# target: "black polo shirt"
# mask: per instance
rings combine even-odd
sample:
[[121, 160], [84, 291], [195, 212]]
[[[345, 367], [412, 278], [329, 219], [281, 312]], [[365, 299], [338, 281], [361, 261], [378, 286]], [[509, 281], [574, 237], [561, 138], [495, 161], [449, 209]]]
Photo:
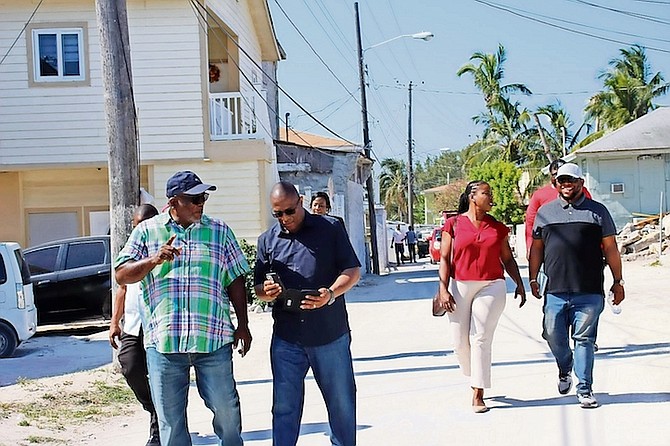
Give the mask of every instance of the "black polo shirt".
[[582, 195], [575, 203], [568, 203], [561, 196], [539, 208], [533, 230], [533, 239], [543, 239], [545, 272], [548, 277], [547, 293], [587, 293], [604, 294], [603, 285], [604, 279], [603, 266], [602, 238], [616, 234], [616, 227], [610, 214], [605, 206]]
[[[338, 276], [346, 269], [361, 266], [346, 233], [340, 222], [334, 218], [306, 213], [301, 229], [293, 234], [283, 230], [278, 222], [259, 237], [257, 247], [257, 257], [254, 272], [254, 281], [256, 285], [264, 283], [266, 272], [272, 271], [277, 272], [284, 286], [288, 289], [314, 289], [331, 287]], [[294, 313], [283, 310], [278, 304], [273, 308], [274, 328], [275, 335], [288, 342], [297, 343], [307, 346], [316, 346], [330, 343], [349, 331], [348, 319], [344, 296], [338, 296], [334, 303], [315, 310], [307, 310]]]

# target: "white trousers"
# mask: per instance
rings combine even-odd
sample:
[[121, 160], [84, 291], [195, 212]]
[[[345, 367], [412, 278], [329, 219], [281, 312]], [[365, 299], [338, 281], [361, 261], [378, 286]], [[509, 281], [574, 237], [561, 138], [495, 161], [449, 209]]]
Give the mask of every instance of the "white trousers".
[[471, 376], [471, 387], [480, 388], [491, 388], [491, 348], [495, 329], [505, 307], [506, 299], [506, 287], [504, 279], [480, 281], [457, 281], [452, 279], [450, 283], [450, 291], [455, 301], [455, 312], [447, 313], [450, 323], [450, 328], [452, 339], [461, 370], [465, 376]]

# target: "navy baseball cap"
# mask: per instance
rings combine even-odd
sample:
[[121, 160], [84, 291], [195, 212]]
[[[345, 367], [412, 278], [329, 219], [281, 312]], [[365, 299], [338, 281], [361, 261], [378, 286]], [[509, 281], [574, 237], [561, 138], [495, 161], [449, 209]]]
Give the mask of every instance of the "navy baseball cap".
[[166, 185], [166, 196], [169, 198], [178, 195], [199, 195], [209, 190], [213, 191], [216, 190], [216, 186], [203, 183], [199, 177], [194, 172], [188, 171], [179, 171], [168, 179]]

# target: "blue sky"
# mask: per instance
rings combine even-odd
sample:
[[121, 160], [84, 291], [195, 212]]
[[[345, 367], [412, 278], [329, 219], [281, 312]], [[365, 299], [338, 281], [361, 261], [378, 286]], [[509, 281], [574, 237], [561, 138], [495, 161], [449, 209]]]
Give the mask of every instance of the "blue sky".
[[[481, 130], [470, 119], [483, 110], [483, 100], [474, 87], [470, 76], [457, 77], [456, 72], [475, 51], [495, 52], [500, 42], [507, 51], [505, 83], [524, 83], [534, 92], [532, 97], [517, 97], [529, 109], [558, 101], [567, 109], [577, 129], [582, 122], [584, 103], [603, 86], [597, 76], [622, 49], [636, 43], [662, 51], [646, 50], [653, 72], [661, 71], [670, 80], [670, 0], [491, 0], [486, 2], [560, 26], [626, 43], [611, 42], [573, 33], [523, 18], [474, 0], [361, 0], [359, 4], [364, 48], [403, 34], [430, 31], [436, 36], [428, 42], [402, 38], [365, 51], [365, 60], [369, 73], [368, 102], [373, 157], [380, 159], [391, 157], [404, 159], [407, 155], [408, 83], [416, 84], [413, 96], [413, 135], [416, 159], [438, 155], [441, 148], [459, 149], [474, 141]], [[355, 34], [354, 2], [347, 0], [268, 0], [279, 41], [288, 56], [279, 66], [279, 84], [298, 102], [338, 134], [352, 141], [362, 141]], [[291, 128], [332, 137], [282, 94], [280, 98], [281, 118], [289, 111]], [[324, 66], [280, 9], [279, 5], [329, 67]], [[656, 102], [661, 105], [670, 105], [670, 99], [667, 95]], [[619, 10], [611, 11], [593, 5]]]

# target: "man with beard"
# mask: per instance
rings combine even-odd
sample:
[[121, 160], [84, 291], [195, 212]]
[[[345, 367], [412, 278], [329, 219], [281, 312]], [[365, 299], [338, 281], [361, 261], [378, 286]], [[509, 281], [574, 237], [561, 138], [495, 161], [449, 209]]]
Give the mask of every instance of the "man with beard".
[[[167, 180], [166, 188], [169, 210], [137, 225], [115, 261], [115, 277], [120, 286], [142, 281], [145, 345], [151, 393], [158, 417], [161, 446], [192, 445], [188, 429], [186, 411], [190, 381], [190, 368], [194, 367], [197, 388], [206, 405], [213, 413], [213, 429], [221, 444], [228, 446], [242, 446], [240, 402], [233, 375], [232, 350], [240, 345], [239, 353], [244, 356], [250, 348], [252, 339], [248, 326], [245, 279], [249, 266], [232, 230], [222, 221], [208, 216], [203, 212], [209, 191], [216, 190], [216, 186], [205, 183], [192, 171], [179, 171]], [[231, 318], [231, 303], [237, 316], [237, 328], [233, 324]]]
[[[593, 408], [599, 405], [592, 391], [595, 344], [599, 318], [604, 306], [604, 276], [602, 259], [604, 255], [614, 280], [610, 290], [614, 296], [614, 303], [619, 304], [625, 297], [621, 260], [615, 238], [616, 230], [612, 217], [604, 205], [586, 197], [583, 190], [584, 179], [580, 168], [576, 164], [566, 163], [558, 169], [556, 177], [559, 191], [558, 198], [542, 206], [538, 211], [533, 230], [533, 241], [530, 252], [529, 274], [532, 293], [537, 299], [542, 298], [537, 278], [540, 270], [540, 265], [544, 263], [548, 278], [544, 307], [543, 334], [556, 360], [559, 369], [558, 390], [560, 394], [567, 394], [572, 386], [571, 374], [573, 369], [578, 381], [576, 388], [578, 400], [582, 408]], [[574, 343], [574, 355], [569, 342], [570, 333]]]

